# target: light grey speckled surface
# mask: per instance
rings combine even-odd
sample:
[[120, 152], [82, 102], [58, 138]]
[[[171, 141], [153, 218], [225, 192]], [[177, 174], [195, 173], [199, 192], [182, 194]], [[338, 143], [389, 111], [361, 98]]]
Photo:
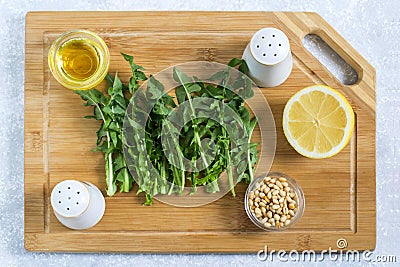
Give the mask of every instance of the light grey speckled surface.
[[[144, 1], [108, 0], [86, 1], [81, 0], [61, 1], [1, 1], [0, 20], [0, 112], [1, 121], [0, 128], [0, 162], [2, 170], [0, 174], [0, 266], [159, 266], [223, 266], [265, 266], [270, 265], [283, 266], [280, 262], [258, 262], [256, 255], [171, 255], [84, 254], [29, 253], [23, 247], [23, 102], [24, 90], [23, 86], [25, 15], [29, 10], [221, 10], [314, 11], [319, 13], [361, 53], [377, 69], [377, 223], [377, 245], [373, 256], [384, 255], [395, 255], [398, 263], [387, 263], [382, 265], [395, 266], [400, 264], [400, 230], [399, 188], [400, 184], [400, 154], [398, 133], [400, 132], [400, 83], [398, 79], [400, 67], [400, 1], [351, 0], [325, 1], [269, 1], [230, 1], [226, 0], [220, 1], [207, 0], [199, 1]], [[321, 263], [291, 262], [286, 266], [320, 265], [337, 266], [349, 266], [348, 262], [334, 262], [327, 259]], [[359, 262], [352, 262], [357, 266], [373, 265], [375, 263]]]

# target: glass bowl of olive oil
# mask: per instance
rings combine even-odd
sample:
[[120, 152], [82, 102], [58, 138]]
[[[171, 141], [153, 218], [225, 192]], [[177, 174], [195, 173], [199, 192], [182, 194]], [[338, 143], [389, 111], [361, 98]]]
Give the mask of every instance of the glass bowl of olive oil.
[[63, 34], [54, 41], [49, 50], [48, 57], [48, 61], [49, 67], [55, 79], [62, 85], [67, 88], [75, 90], [86, 90], [91, 89], [98, 85], [105, 77], [108, 71], [110, 62], [110, 56], [108, 48], [105, 42], [95, 33], [85, 30], [73, 30]]

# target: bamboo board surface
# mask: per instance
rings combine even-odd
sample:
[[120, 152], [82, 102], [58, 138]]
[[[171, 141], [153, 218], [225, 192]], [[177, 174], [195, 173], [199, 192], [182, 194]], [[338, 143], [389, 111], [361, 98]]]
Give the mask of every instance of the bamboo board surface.
[[[347, 249], [374, 249], [376, 233], [375, 174], [375, 70], [329, 25], [317, 13], [243, 12], [30, 12], [26, 18], [25, 84], [25, 211], [25, 248], [32, 251], [101, 252], [185, 252], [204, 253], [237, 252], [256, 253], [267, 245], [269, 249], [300, 250], [337, 248], [336, 241], [344, 237], [348, 243]], [[118, 70], [122, 81], [127, 82], [130, 70], [119, 53], [133, 54], [137, 64], [144, 66], [149, 73], [155, 73], [171, 65], [197, 60], [205, 60], [226, 63], [233, 57], [240, 57], [254, 32], [263, 27], [277, 27], [289, 37], [294, 63], [293, 70], [288, 80], [278, 87], [262, 90], [273, 112], [277, 129], [276, 155], [271, 170], [285, 173], [295, 178], [303, 188], [306, 200], [306, 208], [302, 221], [292, 229], [279, 233], [267, 233], [257, 228], [246, 216], [243, 201], [246, 185], [238, 184], [236, 198], [228, 194], [214, 203], [195, 208], [177, 208], [156, 201], [151, 207], [142, 206], [144, 195], [135, 196], [136, 187], [130, 192], [106, 198], [106, 212], [100, 223], [91, 229], [80, 231], [70, 230], [60, 224], [54, 216], [49, 199], [52, 188], [58, 183], [66, 179], [86, 180], [98, 186], [105, 196], [104, 165], [102, 154], [91, 152], [95, 145], [98, 122], [82, 119], [92, 111], [84, 106], [80, 98], [57, 83], [50, 73], [47, 63], [48, 48], [58, 35], [70, 29], [86, 29], [96, 32], [106, 41], [111, 53], [111, 72]], [[313, 84], [325, 84], [339, 90], [350, 102], [356, 114], [355, 130], [350, 142], [342, 152], [332, 158], [320, 160], [308, 159], [297, 154], [283, 136], [281, 118], [285, 103], [297, 90]], [[355, 85], [345, 86], [305, 49], [302, 43], [304, 36], [311, 33], [318, 34], [345, 60], [358, 72], [359, 80]], [[259, 141], [260, 133], [256, 132], [254, 138]]]

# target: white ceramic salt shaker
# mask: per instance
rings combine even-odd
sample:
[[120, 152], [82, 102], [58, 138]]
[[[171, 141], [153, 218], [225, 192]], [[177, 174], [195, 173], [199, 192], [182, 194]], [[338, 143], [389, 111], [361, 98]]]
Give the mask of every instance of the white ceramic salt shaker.
[[289, 76], [291, 72], [293, 64], [289, 41], [286, 35], [281, 30], [274, 28], [263, 28], [255, 33], [251, 39], [250, 43], [247, 46], [242, 57], [248, 65], [249, 69], [249, 75], [259, 87], [274, 87], [283, 83]]
[[79, 230], [90, 228], [97, 224], [101, 219], [105, 210], [105, 200], [101, 192], [97, 187], [90, 183], [73, 180], [66, 180], [57, 184], [53, 189], [51, 195], [51, 202], [55, 215], [60, 222], [67, 227], [72, 229]]

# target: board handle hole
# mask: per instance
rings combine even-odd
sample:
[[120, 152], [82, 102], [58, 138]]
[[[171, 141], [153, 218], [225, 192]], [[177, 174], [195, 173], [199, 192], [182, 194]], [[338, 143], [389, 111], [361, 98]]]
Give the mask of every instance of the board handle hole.
[[356, 71], [333, 49], [318, 35], [314, 34], [309, 34], [304, 37], [303, 42], [304, 47], [316, 58], [341, 82], [346, 85], [352, 85], [357, 83], [358, 79], [358, 75]]

